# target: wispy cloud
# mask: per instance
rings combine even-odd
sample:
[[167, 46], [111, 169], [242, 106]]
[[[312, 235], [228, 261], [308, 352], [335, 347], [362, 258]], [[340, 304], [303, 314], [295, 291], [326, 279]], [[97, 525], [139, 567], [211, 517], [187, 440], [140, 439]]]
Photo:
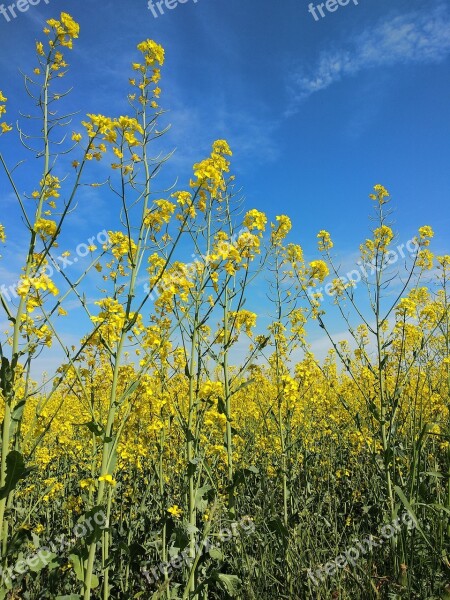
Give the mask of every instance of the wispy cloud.
[[184, 177], [191, 175], [192, 165], [202, 159], [205, 153], [209, 153], [212, 142], [216, 139], [226, 138], [234, 153], [232, 163], [246, 169], [257, 164], [267, 164], [277, 159], [280, 153], [280, 148], [273, 134], [278, 125], [277, 121], [267, 114], [263, 106], [253, 107], [251, 111], [227, 106], [227, 98], [221, 98], [213, 105], [199, 104], [187, 106], [178, 100], [173, 90], [168, 103], [172, 108], [164, 120], [171, 125], [170, 131], [162, 143], [163, 152], [171, 152], [175, 147], [176, 151], [166, 167], [172, 175], [184, 173]]
[[332, 50], [328, 48], [321, 53], [315, 65], [310, 69], [303, 68], [295, 74], [292, 88], [294, 97], [293, 106], [316, 92], [323, 90], [346, 77], [371, 68], [418, 63], [439, 63], [450, 54], [450, 15], [448, 9], [440, 3], [430, 10], [413, 11], [402, 15], [389, 15], [375, 25], [354, 36], [342, 47]]

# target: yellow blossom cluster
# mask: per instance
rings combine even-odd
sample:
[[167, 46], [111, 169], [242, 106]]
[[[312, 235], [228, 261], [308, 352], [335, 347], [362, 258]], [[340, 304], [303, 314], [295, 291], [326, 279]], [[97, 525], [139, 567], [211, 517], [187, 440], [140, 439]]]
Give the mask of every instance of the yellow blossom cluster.
[[226, 186], [224, 174], [228, 172], [230, 163], [225, 156], [233, 156], [226, 140], [218, 140], [213, 143], [212, 151], [210, 157], [194, 165], [194, 174], [196, 179], [191, 181], [191, 188], [202, 188], [210, 193], [214, 199], [218, 196], [219, 191], [224, 191]]
[[329, 250], [333, 247], [333, 243], [331, 239], [330, 233], [324, 230], [322, 230], [318, 233], [317, 237], [319, 241], [318, 244], [319, 251], [325, 251]]
[[370, 198], [378, 201], [381, 206], [383, 204], [389, 201], [390, 195], [388, 191], [384, 186], [380, 184], [375, 184], [374, 189], [375, 194], [370, 194]]
[[316, 280], [322, 282], [329, 274], [329, 269], [326, 263], [321, 260], [313, 261], [309, 263], [310, 272], [310, 276], [311, 280]]
[[267, 217], [264, 213], [254, 209], [247, 212], [244, 218], [243, 224], [251, 231], [256, 230], [264, 233], [267, 222]]
[[34, 231], [40, 236], [42, 240], [47, 240], [56, 236], [57, 232], [57, 225], [55, 221], [42, 218], [38, 218], [34, 225]]
[[73, 40], [78, 38], [80, 29], [79, 25], [68, 13], [62, 12], [59, 20], [51, 19], [46, 22], [52, 30], [56, 33], [58, 41], [62, 46], [72, 49], [73, 45]]
[[[7, 102], [7, 98], [5, 97], [1, 91], [0, 90], [0, 117], [4, 114], [6, 113], [6, 104], [1, 104], [1, 103], [5, 103]], [[12, 130], [12, 127], [5, 122], [0, 122], [0, 135], [4, 133], [6, 133]]]
[[53, 296], [57, 296], [59, 292], [52, 280], [45, 274], [42, 274], [37, 277], [21, 277], [20, 281], [17, 287], [17, 292], [20, 297], [27, 298], [27, 312], [33, 312], [35, 308], [42, 305], [42, 297], [41, 293], [50, 292]]

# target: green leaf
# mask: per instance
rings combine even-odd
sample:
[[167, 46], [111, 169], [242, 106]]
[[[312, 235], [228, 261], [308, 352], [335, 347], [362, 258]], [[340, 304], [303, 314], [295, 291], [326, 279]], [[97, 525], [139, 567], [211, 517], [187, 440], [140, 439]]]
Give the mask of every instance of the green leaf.
[[450, 509], [441, 504], [437, 503], [432, 503], [434, 504], [430, 504], [429, 506], [438, 510], [445, 512], [450, 515]]
[[397, 485], [394, 488], [398, 496], [409, 513], [412, 519], [417, 530], [418, 530], [429, 547], [433, 549], [433, 547], [428, 540], [420, 525], [411, 505], [405, 496], [402, 490]]
[[224, 557], [223, 553], [219, 550], [221, 549], [215, 548], [214, 547], [209, 550], [209, 554], [212, 559], [221, 561]]
[[225, 403], [223, 399], [219, 397], [218, 400], [218, 413], [221, 414], [226, 414], [226, 407]]
[[[108, 473], [112, 475], [113, 475], [117, 465], [117, 460], [118, 458], [117, 453], [117, 449], [113, 448], [110, 455], [108, 463]], [[105, 443], [107, 440], [107, 438], [105, 438]]]
[[230, 575], [219, 573], [215, 574], [215, 578], [229, 595], [229, 596], [234, 597], [239, 593], [241, 586], [241, 580], [235, 575]]
[[16, 451], [11, 451], [6, 458], [6, 468], [7, 468], [5, 485], [0, 490], [0, 499], [7, 498], [21, 480], [26, 478], [34, 469], [25, 467], [25, 463], [22, 455]]
[[140, 384], [140, 380], [138, 380], [134, 382], [125, 390], [118, 403], [118, 405], [122, 404], [126, 399], [128, 397], [136, 391]]
[[[239, 386], [233, 393], [234, 394], [236, 394], [241, 391], [247, 387], [251, 385], [256, 381], [253, 378], [246, 381]], [[268, 340], [271, 338], [266, 338], [264, 339]]]
[[24, 411], [25, 405], [25, 400], [20, 400], [15, 406], [12, 412], [11, 417], [14, 422], [19, 422], [21, 419]]
[[95, 436], [100, 437], [102, 436], [104, 432], [104, 427], [94, 421], [91, 421], [84, 424]]
[[69, 558], [72, 563], [74, 570], [76, 576], [79, 581], [84, 582], [84, 571], [82, 563], [79, 556], [76, 554], [71, 554], [70, 553]]
[[285, 542], [289, 536], [289, 532], [283, 522], [278, 516], [268, 521], [267, 525], [270, 531], [279, 535]]
[[81, 600], [82, 598], [83, 597], [77, 594], [71, 594], [69, 595], [59, 596], [55, 599], [58, 600]]
[[441, 473], [437, 471], [426, 471], [428, 472], [424, 472], [423, 475], [439, 478], [444, 478], [444, 475]]
[[43, 556], [42, 551], [36, 553], [32, 561], [29, 562], [29, 567], [31, 572], [38, 573], [47, 567], [51, 570], [59, 566], [58, 564], [53, 562], [57, 557], [57, 555], [53, 553], [45, 553], [45, 556]]
[[208, 500], [204, 498], [212, 488], [208, 484], [204, 486], [199, 488], [198, 487], [195, 497], [195, 505], [197, 509], [201, 512], [205, 511], [208, 505]]
[[0, 389], [2, 392], [4, 397], [9, 398], [12, 387], [11, 384], [13, 377], [13, 370], [10, 365], [9, 360], [5, 357], [1, 357], [0, 376]]
[[142, 545], [137, 542], [132, 542], [130, 545], [128, 550], [130, 555], [132, 559], [136, 559], [140, 556], [145, 556], [146, 554], [146, 550]]

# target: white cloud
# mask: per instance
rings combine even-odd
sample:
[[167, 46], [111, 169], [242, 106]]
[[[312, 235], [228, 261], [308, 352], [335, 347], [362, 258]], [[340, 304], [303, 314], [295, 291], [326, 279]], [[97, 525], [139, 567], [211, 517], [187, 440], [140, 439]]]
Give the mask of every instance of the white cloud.
[[311, 70], [303, 69], [294, 76], [294, 94], [296, 103], [319, 91], [327, 88], [345, 77], [354, 75], [364, 70], [376, 67], [388, 67], [396, 65], [418, 63], [437, 63], [443, 61], [450, 53], [450, 15], [442, 3], [430, 10], [414, 11], [403, 15], [389, 16], [375, 25], [354, 36], [346, 46], [333, 51], [326, 49], [321, 53], [317, 62]]

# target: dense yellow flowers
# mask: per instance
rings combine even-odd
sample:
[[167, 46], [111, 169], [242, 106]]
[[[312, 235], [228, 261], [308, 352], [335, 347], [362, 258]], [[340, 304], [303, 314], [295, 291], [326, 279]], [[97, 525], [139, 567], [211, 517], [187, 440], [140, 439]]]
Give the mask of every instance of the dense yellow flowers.
[[310, 276], [312, 280], [317, 280], [321, 283], [329, 274], [329, 269], [327, 265], [324, 261], [319, 260], [317, 261], [313, 261], [309, 263], [310, 271]]
[[55, 221], [42, 218], [39, 218], [36, 222], [34, 226], [34, 231], [39, 234], [40, 237], [44, 240], [51, 238], [55, 236], [57, 232], [57, 225]]
[[147, 40], [140, 43], [137, 47], [143, 54], [145, 59], [146, 65], [153, 66], [157, 63], [161, 66], [164, 64], [165, 53], [163, 47], [158, 44], [152, 40]]
[[233, 324], [236, 328], [239, 333], [243, 329], [247, 335], [252, 336], [252, 329], [256, 326], [257, 316], [256, 314], [250, 311], [243, 309], [237, 312], [232, 311], [230, 314], [230, 318]]
[[264, 232], [267, 222], [267, 216], [263, 213], [255, 209], [247, 212], [244, 219], [243, 223], [245, 227], [247, 227], [250, 231], [255, 230]]
[[385, 251], [389, 245], [393, 241], [394, 234], [391, 228], [383, 224], [381, 227], [375, 229], [374, 234], [374, 243], [377, 248], [381, 251]]
[[325, 251], [330, 249], [333, 248], [333, 243], [331, 239], [330, 233], [324, 230], [322, 230], [318, 233], [317, 237], [319, 241], [318, 244], [319, 251]]
[[375, 194], [370, 194], [370, 198], [378, 201], [380, 205], [385, 204], [388, 200], [390, 196], [389, 192], [388, 191], [385, 187], [380, 184], [378, 184], [374, 186], [374, 188]]
[[51, 19], [47, 21], [47, 24], [56, 32], [59, 43], [67, 48], [72, 49], [73, 45], [73, 39], [78, 39], [80, 29], [79, 24], [75, 22], [71, 16], [67, 13], [62, 12], [60, 16], [60, 20]]
[[276, 224], [271, 224], [272, 232], [271, 238], [273, 244], [280, 244], [286, 237], [290, 231], [292, 227], [291, 221], [289, 217], [285, 215], [276, 216]]
[[[24, 298], [28, 296], [30, 292], [34, 293], [36, 297], [34, 306], [40, 305], [40, 301], [38, 295], [39, 292], [50, 292], [52, 295], [57, 296], [59, 292], [52, 280], [46, 274], [42, 274], [38, 277], [22, 277], [18, 285], [17, 290], [18, 295]], [[28, 311], [32, 313], [32, 310]]]
[[[89, 299], [78, 280], [74, 284], [61, 270], [49, 276], [63, 219], [52, 219], [60, 197], [70, 209], [68, 181], [56, 160], [26, 197], [35, 214], [27, 223], [31, 242], [17, 286], [2, 286], [0, 301], [8, 328], [0, 348], [0, 408], [3, 442], [2, 487], [12, 471], [7, 461], [17, 461], [16, 488], [0, 501], [1, 544], [21, 557], [38, 535], [52, 536], [88, 522], [93, 508], [105, 508], [113, 526], [75, 543], [69, 556], [59, 555], [43, 576], [46, 595], [62, 598], [82, 588], [84, 596], [111, 598], [111, 590], [126, 597], [154, 597], [154, 589], [143, 588], [141, 562], [133, 560], [140, 552], [156, 563], [184, 545], [193, 560], [198, 542], [240, 513], [259, 520], [258, 535], [247, 544], [242, 535], [214, 555], [231, 571], [235, 554], [249, 577], [258, 561], [251, 553], [261, 551], [261, 564], [283, 570], [265, 578], [274, 587], [254, 597], [292, 597], [278, 591], [276, 581], [306, 582], [306, 565], [297, 566], [298, 547], [313, 541], [305, 556], [315, 558], [316, 536], [326, 536], [325, 551], [342, 543], [341, 531], [358, 534], [399, 510], [399, 491], [420, 487], [413, 508], [426, 510], [429, 486], [433, 513], [446, 512], [448, 497], [450, 358], [450, 255], [434, 256], [429, 248], [434, 232], [430, 226], [420, 227], [410, 255], [410, 277], [403, 289], [397, 280], [392, 294], [385, 271], [395, 233], [384, 221], [389, 192], [378, 183], [371, 194], [378, 218], [370, 238], [360, 245], [359, 283], [363, 277], [370, 295], [359, 309], [355, 278], [341, 277], [330, 251], [334, 246], [330, 232], [321, 229], [316, 237], [321, 258], [306, 262], [301, 245], [286, 242], [293, 225], [288, 215], [269, 216], [254, 208], [242, 215], [233, 205], [234, 179], [230, 172], [231, 149], [225, 139], [214, 140], [210, 155], [194, 165], [190, 188], [154, 195], [153, 178], [162, 165], [148, 149], [160, 132], [152, 127], [157, 118], [164, 49], [151, 39], [137, 45], [143, 57], [132, 65], [132, 117], [88, 113], [82, 129], [68, 134], [69, 151], [77, 152], [74, 195], [88, 162], [112, 156], [109, 183], [119, 199], [120, 226], [97, 237], [100, 258], [86, 257]], [[47, 22], [48, 47], [36, 42], [39, 65], [33, 72], [45, 85], [67, 68], [61, 49], [71, 48], [80, 26], [66, 13]], [[208, 595], [204, 573], [213, 597], [217, 581], [235, 581], [213, 569], [214, 553], [204, 555], [191, 581]], [[44, 373], [36, 384], [32, 377], [36, 357], [57, 342], [60, 361], [52, 380]], [[324, 290], [334, 296], [331, 309], [345, 320], [345, 333], [335, 340], [326, 325], [328, 306], [321, 304]], [[42, 597], [36, 572], [6, 592], [12, 597]], [[190, 599], [192, 593], [181, 588], [186, 572], [166, 573], [164, 594]], [[391, 546], [384, 556], [372, 555], [367, 577], [382, 581]], [[70, 346], [56, 328], [73, 314], [71, 337], [82, 330], [78, 346]], [[314, 344], [321, 350], [325, 342], [330, 349], [320, 360], [313, 352]], [[444, 513], [435, 527], [441, 534], [449, 527]], [[273, 564], [267, 563], [268, 539], [275, 547]], [[67, 297], [79, 301], [80, 313], [73, 313]], [[6, 97], [0, 91], [0, 116], [6, 113]], [[289, 580], [284, 570], [293, 564], [296, 577]], [[91, 237], [85, 254], [98, 250]], [[262, 310], [258, 300], [265, 295], [270, 305]], [[0, 244], [6, 241], [5, 227], [0, 224]], [[315, 324], [322, 338], [309, 335]], [[414, 539], [406, 531], [402, 544]], [[334, 586], [319, 597], [334, 595]], [[295, 597], [307, 597], [303, 587]], [[422, 281], [425, 269], [431, 281]]]
[[230, 161], [225, 157], [233, 155], [225, 139], [214, 142], [210, 157], [194, 165], [194, 170], [195, 180], [191, 180], [190, 184], [192, 188], [197, 188], [201, 187], [204, 191], [208, 191], [214, 199], [217, 197], [220, 191], [226, 190], [225, 174], [229, 172]]

